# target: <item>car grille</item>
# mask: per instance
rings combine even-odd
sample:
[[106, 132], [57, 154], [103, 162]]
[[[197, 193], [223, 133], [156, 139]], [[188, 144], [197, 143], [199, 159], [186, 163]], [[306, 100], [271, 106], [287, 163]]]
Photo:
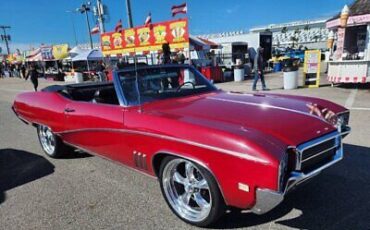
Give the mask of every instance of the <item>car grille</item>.
[[324, 141], [316, 143], [313, 141], [312, 145], [306, 146], [303, 150], [299, 151], [300, 153], [300, 163], [299, 168], [301, 172], [307, 173], [312, 171], [326, 164], [331, 161], [336, 154], [337, 151], [340, 146], [334, 135], [332, 138], [324, 139]]

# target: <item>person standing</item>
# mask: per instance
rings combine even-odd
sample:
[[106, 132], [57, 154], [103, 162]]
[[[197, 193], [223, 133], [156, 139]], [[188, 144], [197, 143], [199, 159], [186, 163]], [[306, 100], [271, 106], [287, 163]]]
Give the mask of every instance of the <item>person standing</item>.
[[34, 87], [34, 90], [37, 91], [38, 83], [38, 75], [39, 75], [34, 65], [31, 65], [31, 66], [28, 72], [27, 77], [28, 79], [29, 77]]
[[263, 90], [268, 90], [265, 83], [264, 75], [263, 71], [264, 67], [263, 53], [264, 49], [260, 46], [257, 50], [257, 54], [255, 55], [254, 62], [254, 70], [255, 74], [254, 79], [252, 90], [255, 91], [256, 91], [256, 86], [259, 78], [261, 79], [262, 87]]
[[96, 69], [99, 79], [100, 82], [106, 81], [106, 76], [104, 70], [105, 72], [105, 66], [103, 65], [103, 61], [99, 61], [99, 62]]

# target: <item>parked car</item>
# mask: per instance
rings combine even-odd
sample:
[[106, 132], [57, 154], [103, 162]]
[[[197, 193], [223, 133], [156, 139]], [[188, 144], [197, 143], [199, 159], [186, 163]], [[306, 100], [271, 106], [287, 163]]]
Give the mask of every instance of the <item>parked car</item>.
[[325, 100], [308, 97], [257, 93], [247, 94], [220, 91], [192, 67], [185, 65], [163, 65], [161, 66], [144, 66], [137, 69], [131, 68], [114, 72], [113, 82], [76, 84], [46, 87], [40, 92], [28, 92], [17, 95], [12, 108], [17, 116], [23, 121], [36, 127], [41, 146], [48, 156], [58, 158], [67, 155], [72, 147], [119, 162], [145, 174], [158, 178], [162, 193], [171, 210], [181, 219], [193, 225], [206, 226], [213, 223], [224, 214], [227, 207], [234, 207], [248, 209], [257, 214], [266, 213], [278, 205], [292, 188], [320, 173], [324, 169], [340, 161], [343, 156], [342, 138], [351, 131], [348, 126], [349, 112], [346, 108]]

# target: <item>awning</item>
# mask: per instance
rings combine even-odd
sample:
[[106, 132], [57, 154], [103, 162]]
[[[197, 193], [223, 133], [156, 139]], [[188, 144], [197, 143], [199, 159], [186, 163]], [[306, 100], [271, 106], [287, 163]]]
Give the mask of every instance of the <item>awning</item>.
[[206, 44], [210, 46], [211, 50], [212, 49], [222, 48], [222, 47], [221, 45], [206, 39], [205, 38], [197, 37], [197, 38]]
[[190, 35], [189, 38], [190, 46], [190, 50], [208, 50], [212, 47], [211, 46], [207, 44], [203, 41], [197, 37], [193, 36]]
[[75, 61], [88, 61], [86, 60], [92, 61], [97, 60], [101, 60], [103, 59], [103, 55], [101, 51], [96, 49], [92, 50], [84, 50], [82, 51], [74, 57], [72, 59], [73, 63]]

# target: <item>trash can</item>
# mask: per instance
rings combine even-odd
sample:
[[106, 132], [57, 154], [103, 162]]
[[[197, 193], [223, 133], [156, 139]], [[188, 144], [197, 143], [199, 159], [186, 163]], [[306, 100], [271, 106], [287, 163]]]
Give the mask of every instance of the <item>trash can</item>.
[[236, 82], [240, 82], [244, 80], [244, 76], [245, 72], [244, 65], [243, 65], [241, 60], [239, 59], [236, 60], [236, 65], [234, 67], [234, 81]]
[[275, 62], [273, 65], [273, 71], [276, 72], [280, 72], [282, 68], [282, 64], [279, 62]]
[[290, 59], [285, 61], [283, 71], [284, 85], [284, 89], [288, 90], [290, 89], [294, 89], [298, 88], [298, 64], [297, 59]]
[[83, 81], [83, 74], [78, 72], [75, 72], [74, 75], [75, 79], [75, 83], [82, 83]]

